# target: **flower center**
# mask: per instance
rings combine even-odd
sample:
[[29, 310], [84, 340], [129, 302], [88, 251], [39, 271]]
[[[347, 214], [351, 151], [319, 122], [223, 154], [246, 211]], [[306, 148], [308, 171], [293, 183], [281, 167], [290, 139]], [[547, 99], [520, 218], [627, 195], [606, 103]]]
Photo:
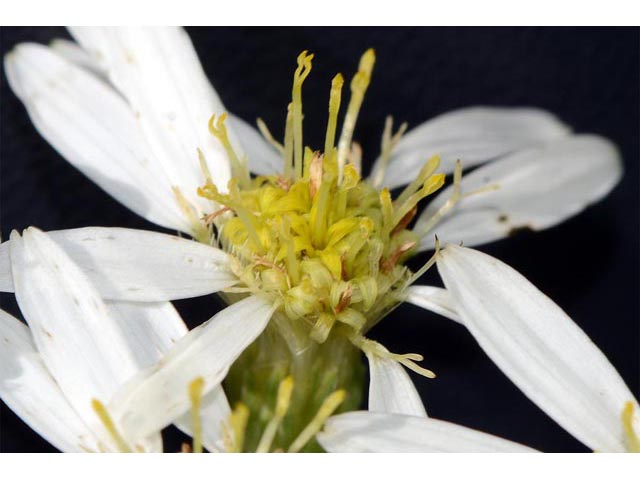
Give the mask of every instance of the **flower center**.
[[215, 226], [219, 245], [239, 260], [238, 275], [249, 291], [273, 297], [289, 319], [302, 321], [308, 328], [310, 337], [322, 344], [336, 326], [347, 326], [346, 335], [363, 334], [399, 302], [402, 291], [412, 280], [412, 274], [402, 263], [414, 252], [419, 239], [408, 227], [416, 213], [418, 201], [440, 189], [446, 176], [434, 173], [440, 164], [437, 156], [428, 161], [417, 177], [394, 202], [387, 189], [378, 190], [360, 177], [359, 156], [351, 141], [354, 126], [373, 68], [374, 55], [371, 49], [362, 56], [359, 70], [351, 84], [351, 96], [338, 146], [334, 146], [342, 83], [341, 74], [333, 79], [329, 103], [329, 115], [324, 154], [302, 146], [302, 84], [311, 69], [311, 55], [300, 54], [295, 74], [284, 144], [281, 148], [284, 168], [280, 175], [251, 177], [246, 169], [246, 163], [235, 154], [228, 139], [223, 116], [210, 122], [210, 130], [226, 147], [235, 175], [226, 193], [220, 192], [211, 179], [197, 191], [200, 195], [215, 202], [216, 208], [204, 221]]

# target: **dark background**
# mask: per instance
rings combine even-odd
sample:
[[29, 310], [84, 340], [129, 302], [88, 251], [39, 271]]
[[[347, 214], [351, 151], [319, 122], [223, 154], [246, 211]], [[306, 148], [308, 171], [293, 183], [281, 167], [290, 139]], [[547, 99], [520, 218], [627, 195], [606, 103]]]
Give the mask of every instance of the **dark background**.
[[[316, 53], [313, 70], [305, 85], [305, 141], [322, 146], [330, 78], [339, 71], [351, 77], [361, 53], [370, 46], [377, 50], [376, 68], [355, 135], [363, 146], [368, 166], [377, 154], [385, 115], [390, 114], [413, 127], [439, 113], [470, 105], [529, 105], [551, 110], [578, 132], [594, 132], [610, 138], [620, 147], [626, 170], [622, 183], [603, 201], [562, 225], [543, 232], [527, 233], [480, 248], [515, 267], [563, 307], [605, 353], [637, 396], [640, 384], [638, 181], [639, 34], [637, 29], [541, 28], [199, 28], [188, 29], [205, 69], [228, 109], [250, 121], [260, 115], [280, 139], [296, 56], [304, 48]], [[430, 415], [483, 430], [547, 451], [587, 451], [521, 394], [489, 360], [462, 326], [412, 306], [402, 306], [371, 333], [392, 351], [424, 353], [426, 365], [439, 375], [434, 381], [414, 376]], [[96, 225], [159, 229], [119, 205], [69, 165], [36, 133], [19, 101], [8, 88], [3, 71], [1, 95], [1, 238], [7, 239], [11, 230], [34, 225], [46, 230]], [[1, 403], [0, 451], [53, 451], [51, 447]], [[23, 40], [46, 43], [56, 37], [68, 37], [62, 28], [5, 28], [1, 30], [2, 55]], [[180, 310], [193, 327], [211, 314], [211, 298], [177, 302]], [[3, 308], [18, 314], [11, 295], [2, 294]], [[166, 448], [178, 450], [179, 438], [173, 431]], [[424, 282], [438, 282], [436, 272], [429, 272]]]

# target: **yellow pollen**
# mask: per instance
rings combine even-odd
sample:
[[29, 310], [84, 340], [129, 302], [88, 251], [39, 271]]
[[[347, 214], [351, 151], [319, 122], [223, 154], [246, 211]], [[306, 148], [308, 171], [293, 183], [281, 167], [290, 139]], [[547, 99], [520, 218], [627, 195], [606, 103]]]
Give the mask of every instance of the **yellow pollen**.
[[200, 413], [202, 396], [204, 385], [204, 380], [202, 377], [198, 377], [189, 384], [189, 396], [191, 404], [192, 430], [193, 445], [192, 450], [193, 453], [203, 453], [202, 440], [202, 425]]
[[634, 429], [634, 403], [631, 401], [626, 402], [621, 416], [624, 432], [625, 434], [628, 451], [634, 453], [640, 453], [640, 436]]
[[346, 396], [346, 392], [343, 390], [337, 390], [331, 394], [325, 399], [317, 413], [310, 423], [309, 423], [292, 443], [288, 450], [291, 453], [299, 452], [313, 437], [321, 429], [325, 422], [343, 402]]
[[121, 453], [132, 453], [132, 449], [120, 434], [106, 408], [98, 399], [92, 399], [92, 407], [116, 446]]

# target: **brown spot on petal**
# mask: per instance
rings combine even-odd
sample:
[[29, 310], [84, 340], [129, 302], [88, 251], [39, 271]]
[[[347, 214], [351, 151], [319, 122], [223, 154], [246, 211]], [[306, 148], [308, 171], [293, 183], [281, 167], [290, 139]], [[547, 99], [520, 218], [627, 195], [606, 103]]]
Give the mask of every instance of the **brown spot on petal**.
[[520, 234], [524, 232], [531, 232], [535, 229], [530, 225], [524, 225], [522, 226], [514, 227], [510, 229], [508, 233], [508, 237], [513, 237]]

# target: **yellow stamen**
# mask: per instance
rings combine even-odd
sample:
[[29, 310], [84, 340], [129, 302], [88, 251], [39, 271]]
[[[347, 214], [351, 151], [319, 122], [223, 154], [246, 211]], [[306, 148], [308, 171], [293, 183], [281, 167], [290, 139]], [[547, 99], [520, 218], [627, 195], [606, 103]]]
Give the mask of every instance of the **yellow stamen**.
[[326, 421], [342, 403], [346, 396], [346, 392], [343, 390], [337, 390], [331, 394], [325, 399], [317, 413], [312, 420], [304, 429], [292, 443], [288, 450], [291, 453], [299, 452], [313, 437], [322, 427]]
[[341, 134], [338, 146], [338, 160], [339, 184], [342, 180], [342, 171], [346, 162], [347, 155], [351, 149], [351, 143], [354, 130], [358, 115], [367, 89], [369, 85], [373, 68], [375, 61], [375, 53], [373, 49], [368, 49], [362, 56], [359, 64], [359, 68], [351, 83], [351, 96], [344, 120]]
[[381, 184], [383, 180], [393, 151], [398, 142], [407, 130], [408, 126], [406, 122], [403, 123], [395, 134], [392, 134], [393, 124], [393, 119], [390, 115], [386, 119], [381, 144], [381, 152], [378, 168], [370, 183], [377, 189]]
[[259, 117], [256, 122], [259, 130], [267, 142], [271, 144], [281, 155], [284, 154], [284, 147], [281, 143], [274, 139], [274, 138], [263, 119]]
[[225, 123], [227, 117], [227, 113], [221, 113], [216, 123], [216, 115], [212, 115], [209, 121], [208, 126], [210, 133], [220, 141], [224, 147], [231, 164], [232, 172], [233, 177], [237, 178], [244, 187], [248, 187], [250, 182], [250, 175], [246, 165], [246, 161], [241, 160], [237, 155], [230, 142]]
[[634, 404], [631, 400], [625, 403], [622, 413], [622, 422], [627, 444], [628, 451], [634, 453], [640, 453], [640, 435], [634, 431]]
[[204, 380], [202, 377], [198, 377], [190, 383], [188, 390], [189, 390], [189, 396], [191, 404], [192, 430], [193, 445], [192, 450], [193, 453], [203, 453], [202, 440], [202, 426], [200, 413], [202, 396], [204, 385]]
[[407, 201], [410, 196], [420, 189], [424, 182], [432, 176], [438, 168], [440, 164], [440, 160], [439, 156], [433, 156], [422, 167], [418, 175], [402, 192], [395, 201], [396, 204], [400, 205]]
[[120, 434], [106, 408], [98, 399], [92, 399], [92, 407], [108, 433], [120, 452], [125, 453], [132, 453], [132, 449]]
[[415, 361], [423, 361], [424, 357], [422, 355], [413, 353], [401, 354], [390, 353], [386, 348], [377, 342], [366, 338], [358, 334], [355, 334], [350, 337], [351, 342], [357, 347], [367, 354], [367, 353], [375, 355], [382, 358], [386, 358], [400, 363], [406, 367], [422, 376], [432, 379], [436, 377], [435, 373], [416, 364]]
[[205, 156], [200, 148], [197, 148], [198, 157], [201, 170], [205, 178], [206, 183], [209, 184], [214, 184], [211, 173], [208, 167]]
[[460, 186], [462, 175], [462, 166], [460, 160], [458, 160], [454, 171], [453, 192], [451, 196], [443, 206], [423, 225], [417, 233], [419, 237], [425, 236], [440, 220], [446, 214], [457, 204], [460, 199]]
[[409, 278], [405, 286], [405, 288], [409, 286], [414, 283], [436, 263], [440, 250], [440, 242], [437, 236], [435, 238], [435, 252], [425, 264]]
[[333, 78], [331, 86], [329, 105], [329, 115], [326, 133], [324, 153], [328, 157], [333, 154], [337, 124], [337, 119], [339, 112], [341, 101], [341, 93], [344, 81], [343, 76], [339, 73]]
[[426, 179], [421, 189], [407, 198], [403, 203], [399, 203], [398, 206], [394, 212], [391, 224], [394, 228], [410, 211], [416, 207], [421, 200], [430, 195], [442, 187], [445, 180], [445, 174], [435, 174]]
[[293, 388], [294, 384], [292, 376], [289, 376], [280, 382], [277, 395], [275, 412], [273, 417], [267, 425], [259, 442], [256, 452], [259, 453], [266, 453], [270, 451], [272, 445], [278, 429], [289, 408]]
[[294, 149], [293, 142], [294, 144], [293, 127], [293, 102], [288, 104], [285, 128], [284, 159], [284, 171], [283, 176], [288, 179], [293, 179], [292, 170], [293, 165]]
[[179, 206], [192, 226], [192, 236], [199, 242], [208, 244], [211, 240], [211, 233], [208, 228], [203, 226], [194, 208], [182, 193], [179, 187], [173, 185], [172, 189], [176, 198], [176, 200]]
[[313, 54], [309, 55], [304, 50], [297, 58], [298, 66], [294, 74], [292, 93], [293, 113], [293, 135], [294, 157], [294, 172], [296, 180], [302, 178], [303, 172], [303, 143], [302, 126], [303, 122], [302, 105], [302, 85], [304, 81], [309, 74], [311, 70]]

